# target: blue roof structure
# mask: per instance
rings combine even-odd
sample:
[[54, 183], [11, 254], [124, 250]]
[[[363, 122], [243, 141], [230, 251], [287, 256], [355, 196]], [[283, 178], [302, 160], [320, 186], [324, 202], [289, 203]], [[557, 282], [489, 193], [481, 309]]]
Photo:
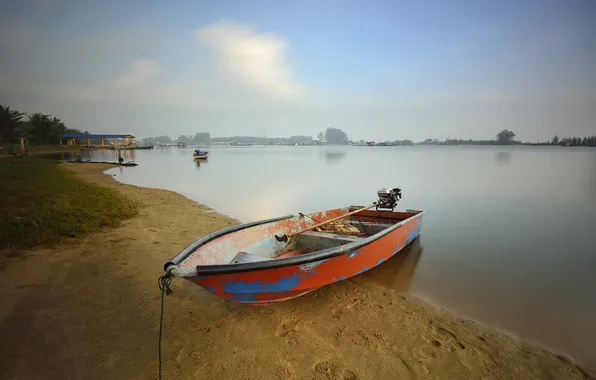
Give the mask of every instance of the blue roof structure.
[[130, 137], [134, 138], [135, 137], [129, 134], [82, 134], [70, 133], [66, 133], [61, 135], [61, 137], [66, 138], [125, 138]]

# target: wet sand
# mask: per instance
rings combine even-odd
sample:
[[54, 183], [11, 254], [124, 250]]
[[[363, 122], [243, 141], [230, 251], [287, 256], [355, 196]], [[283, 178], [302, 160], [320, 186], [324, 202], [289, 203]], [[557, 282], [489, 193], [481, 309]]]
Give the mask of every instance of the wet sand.
[[[567, 358], [532, 347], [473, 322], [456, 318], [407, 294], [410, 275], [421, 253], [421, 244], [415, 242], [399, 256], [355, 278], [339, 282], [293, 300], [266, 307], [244, 306], [220, 299], [188, 281], [175, 279], [172, 284], [173, 294], [166, 298], [164, 319], [163, 362], [164, 379], [558, 379], [593, 379], [595, 371], [579, 367]], [[110, 165], [64, 164], [86, 180], [117, 189], [144, 205], [140, 216], [123, 222], [121, 227], [71, 240], [57, 247], [18, 252], [0, 252], [1, 303], [0, 320], [0, 373], [6, 379], [156, 379], [158, 369], [157, 352], [160, 297], [157, 281], [164, 263], [190, 242], [208, 233], [238, 223], [173, 192], [120, 184], [101, 172]]]

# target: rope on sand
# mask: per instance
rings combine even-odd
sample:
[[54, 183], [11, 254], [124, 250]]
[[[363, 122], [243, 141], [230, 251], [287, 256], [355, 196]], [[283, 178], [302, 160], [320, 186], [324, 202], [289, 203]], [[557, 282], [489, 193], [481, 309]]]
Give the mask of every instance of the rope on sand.
[[169, 273], [164, 276], [159, 277], [158, 281], [159, 287], [161, 291], [161, 306], [159, 328], [159, 343], [158, 347], [159, 357], [159, 379], [162, 380], [162, 344], [161, 346], [162, 340], [163, 323], [164, 305], [164, 294], [169, 296], [172, 292], [170, 287], [171, 279]]

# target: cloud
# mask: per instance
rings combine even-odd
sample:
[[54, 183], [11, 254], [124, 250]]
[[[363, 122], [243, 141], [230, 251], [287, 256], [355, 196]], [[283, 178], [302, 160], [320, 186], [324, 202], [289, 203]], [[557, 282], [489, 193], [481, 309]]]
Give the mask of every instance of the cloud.
[[259, 33], [251, 26], [229, 21], [221, 21], [209, 26], [195, 31], [195, 38], [197, 42], [212, 49], [217, 55], [218, 60], [222, 68], [240, 82], [273, 95], [284, 96], [294, 96], [303, 93], [304, 88], [293, 80], [291, 69], [287, 56], [288, 44], [282, 37], [271, 33]]
[[161, 68], [158, 62], [148, 59], [140, 59], [133, 62], [128, 70], [116, 78], [115, 83], [116, 86], [128, 88], [138, 87], [144, 84], [157, 75]]

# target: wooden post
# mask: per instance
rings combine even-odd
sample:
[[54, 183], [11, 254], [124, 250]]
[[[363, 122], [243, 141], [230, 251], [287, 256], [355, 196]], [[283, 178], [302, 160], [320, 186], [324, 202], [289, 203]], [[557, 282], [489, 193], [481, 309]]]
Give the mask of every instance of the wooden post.
[[23, 137], [21, 137], [20, 140], [21, 156], [22, 157], [26, 155], [25, 146], [25, 141]]
[[101, 141], [102, 147], [104, 147], [104, 139], [102, 136]]
[[88, 137], [87, 141], [88, 139], [88, 147], [92, 146], [91, 145], [90, 142], [90, 138]]

